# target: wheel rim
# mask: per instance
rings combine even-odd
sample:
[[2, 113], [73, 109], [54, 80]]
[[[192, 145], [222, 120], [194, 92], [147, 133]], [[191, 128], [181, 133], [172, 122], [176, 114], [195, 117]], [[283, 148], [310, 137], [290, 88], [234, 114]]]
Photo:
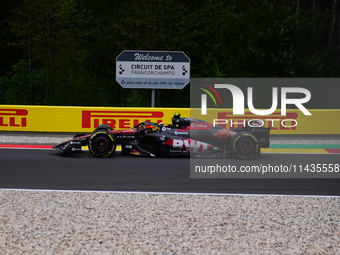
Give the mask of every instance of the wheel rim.
[[244, 154], [248, 154], [253, 152], [254, 145], [253, 144], [249, 139], [242, 139], [239, 143], [239, 147], [238, 145], [240, 152], [242, 152]]
[[102, 152], [106, 152], [104, 151], [108, 150], [109, 146], [109, 142], [107, 138], [103, 137], [100, 137], [96, 139], [94, 144], [97, 151]]

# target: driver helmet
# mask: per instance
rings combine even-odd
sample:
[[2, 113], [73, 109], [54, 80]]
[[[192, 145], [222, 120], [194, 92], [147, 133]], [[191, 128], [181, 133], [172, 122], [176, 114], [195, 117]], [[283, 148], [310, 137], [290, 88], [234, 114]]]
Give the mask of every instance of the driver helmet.
[[172, 118], [172, 125], [175, 126], [179, 125], [179, 122], [181, 114], [177, 113], [176, 112]]
[[258, 127], [263, 126], [263, 123], [259, 120], [252, 120], [248, 123], [252, 126], [260, 126]]

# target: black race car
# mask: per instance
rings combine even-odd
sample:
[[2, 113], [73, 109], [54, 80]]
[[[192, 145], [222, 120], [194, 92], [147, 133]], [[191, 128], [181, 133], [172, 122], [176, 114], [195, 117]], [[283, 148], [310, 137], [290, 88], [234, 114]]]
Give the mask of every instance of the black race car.
[[219, 157], [234, 156], [243, 159], [251, 159], [261, 154], [261, 148], [269, 148], [269, 137], [270, 129], [261, 127], [261, 123], [253, 122], [242, 128], [236, 128], [229, 130], [217, 125], [201, 120], [190, 118], [181, 118], [179, 114], [175, 114], [170, 125], [162, 123], [144, 122], [140, 123], [130, 130], [115, 130], [104, 123], [94, 130], [92, 134], [76, 134], [73, 139], [63, 142], [53, 147], [55, 149], [61, 152], [74, 152], [81, 151], [83, 146], [88, 146], [89, 151], [96, 157], [107, 157], [113, 154], [117, 148], [117, 144], [121, 144], [121, 153], [127, 154], [156, 157], [186, 156], [190, 155], [200, 157]]

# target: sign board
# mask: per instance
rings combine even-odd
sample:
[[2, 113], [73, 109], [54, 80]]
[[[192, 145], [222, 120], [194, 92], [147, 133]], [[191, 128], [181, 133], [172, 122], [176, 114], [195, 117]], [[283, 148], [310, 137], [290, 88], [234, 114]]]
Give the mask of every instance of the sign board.
[[182, 89], [190, 82], [190, 60], [185, 53], [178, 51], [133, 51], [127, 50], [122, 52], [116, 59], [116, 81], [124, 88], [163, 89]]

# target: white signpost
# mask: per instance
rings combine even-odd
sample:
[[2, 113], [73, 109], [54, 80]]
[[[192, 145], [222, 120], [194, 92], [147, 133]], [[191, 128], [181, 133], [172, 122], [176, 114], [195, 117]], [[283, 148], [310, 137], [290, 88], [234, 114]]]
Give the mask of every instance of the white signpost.
[[177, 51], [139, 51], [127, 50], [122, 52], [116, 59], [116, 81], [124, 88], [158, 89], [182, 89], [190, 82], [190, 59], [183, 52]]

